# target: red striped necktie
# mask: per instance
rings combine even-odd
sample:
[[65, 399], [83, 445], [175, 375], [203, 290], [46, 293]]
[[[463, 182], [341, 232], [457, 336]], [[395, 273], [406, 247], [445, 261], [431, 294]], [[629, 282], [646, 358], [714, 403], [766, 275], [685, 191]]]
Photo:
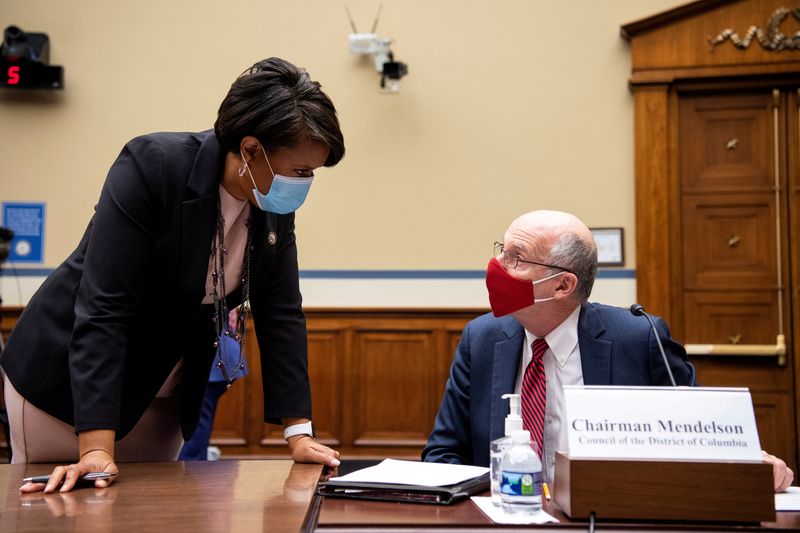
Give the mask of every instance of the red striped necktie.
[[543, 435], [546, 404], [546, 383], [543, 359], [544, 354], [548, 348], [545, 338], [538, 338], [532, 344], [532, 358], [525, 371], [523, 379], [521, 394], [523, 427], [531, 433], [531, 439], [536, 442], [536, 449], [541, 458], [543, 446]]

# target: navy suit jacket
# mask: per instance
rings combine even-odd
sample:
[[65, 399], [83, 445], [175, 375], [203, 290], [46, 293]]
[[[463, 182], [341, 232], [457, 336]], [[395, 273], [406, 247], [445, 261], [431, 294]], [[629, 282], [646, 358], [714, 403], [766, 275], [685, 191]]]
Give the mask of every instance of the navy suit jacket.
[[[489, 442], [504, 435], [504, 421], [508, 411], [508, 402], [500, 397], [504, 394], [513, 393], [520, 366], [525, 333], [523, 327], [512, 317], [495, 318], [491, 313], [469, 322], [463, 331], [433, 430], [422, 455], [424, 461], [489, 466]], [[578, 324], [578, 336], [584, 385], [669, 385], [669, 379], [649, 322], [643, 317], [634, 317], [628, 309], [585, 303], [581, 309]], [[684, 348], [671, 338], [665, 322], [656, 316], [655, 321], [675, 380], [680, 385], [694, 385], [694, 367], [688, 362]]]

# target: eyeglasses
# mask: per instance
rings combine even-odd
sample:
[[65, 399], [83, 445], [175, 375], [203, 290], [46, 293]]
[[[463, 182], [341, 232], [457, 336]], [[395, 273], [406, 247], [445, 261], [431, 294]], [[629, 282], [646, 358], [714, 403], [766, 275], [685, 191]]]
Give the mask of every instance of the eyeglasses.
[[522, 259], [517, 255], [509, 253], [504, 250], [504, 244], [499, 242], [494, 242], [494, 249], [493, 247], [494, 257], [499, 257], [499, 259], [506, 268], [513, 270], [517, 269], [519, 263], [540, 265], [550, 268], [562, 270], [571, 273], [571, 270], [563, 267], [535, 261], [531, 261]]

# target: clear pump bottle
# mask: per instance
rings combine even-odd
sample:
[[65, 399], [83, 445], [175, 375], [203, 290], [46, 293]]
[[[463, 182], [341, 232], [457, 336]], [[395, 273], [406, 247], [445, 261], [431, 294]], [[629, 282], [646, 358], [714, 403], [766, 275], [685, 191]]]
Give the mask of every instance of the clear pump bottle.
[[507, 449], [512, 446], [511, 434], [515, 431], [523, 430], [523, 421], [521, 415], [521, 400], [519, 394], [504, 394], [501, 399], [509, 399], [509, 413], [505, 419], [505, 436], [499, 438], [494, 440], [490, 443], [490, 466], [491, 488], [491, 496], [493, 504], [498, 506], [501, 504], [500, 487], [500, 468], [503, 455]]
[[513, 432], [511, 437], [514, 444], [505, 451], [501, 463], [501, 502], [503, 510], [512, 514], [533, 514], [542, 509], [542, 466], [538, 456], [531, 445], [530, 434], [527, 430]]

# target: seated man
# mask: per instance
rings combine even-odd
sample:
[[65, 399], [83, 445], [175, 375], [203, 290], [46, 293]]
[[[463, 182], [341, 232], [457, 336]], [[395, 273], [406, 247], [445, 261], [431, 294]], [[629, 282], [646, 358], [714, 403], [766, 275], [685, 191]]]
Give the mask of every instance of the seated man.
[[[492, 313], [471, 321], [463, 331], [432, 433], [421, 457], [426, 461], [489, 466], [489, 442], [503, 435], [508, 403], [500, 397], [508, 392], [522, 394], [523, 425], [540, 446], [545, 482], [554, 480], [555, 451], [567, 449], [563, 385], [672, 385], [648, 321], [624, 309], [587, 302], [596, 276], [598, 254], [590, 231], [576, 216], [556, 211], [536, 211], [520, 216], [509, 227], [487, 269], [486, 281]], [[664, 320], [655, 319], [672, 374], [678, 385], [695, 385], [695, 372], [682, 346], [671, 338]], [[781, 491], [791, 484], [794, 473], [779, 459], [764, 453], [764, 459], [773, 464], [776, 490]]]

